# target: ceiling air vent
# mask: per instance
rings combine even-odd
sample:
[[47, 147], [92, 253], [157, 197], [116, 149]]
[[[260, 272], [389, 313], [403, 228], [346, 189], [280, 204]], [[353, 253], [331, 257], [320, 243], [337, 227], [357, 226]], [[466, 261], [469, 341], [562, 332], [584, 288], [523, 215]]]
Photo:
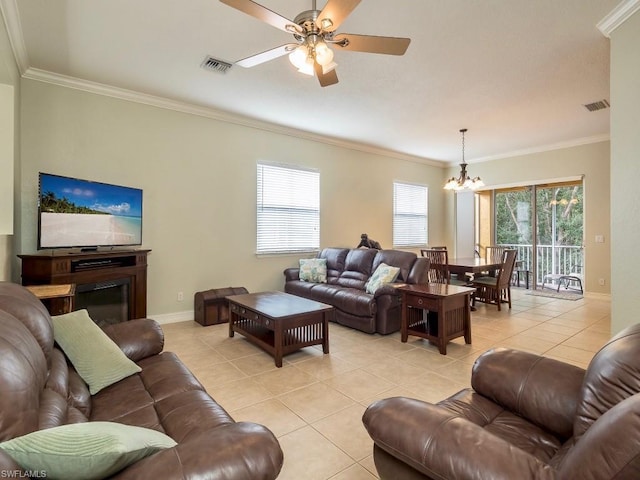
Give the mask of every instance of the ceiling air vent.
[[220, 73], [226, 73], [229, 68], [231, 68], [232, 64], [223, 61], [212, 57], [208, 55], [201, 64], [201, 67], [207, 70]]
[[584, 105], [584, 106], [587, 110], [591, 112], [600, 110], [608, 108], [610, 106], [609, 102], [605, 99], [603, 99], [603, 100]]

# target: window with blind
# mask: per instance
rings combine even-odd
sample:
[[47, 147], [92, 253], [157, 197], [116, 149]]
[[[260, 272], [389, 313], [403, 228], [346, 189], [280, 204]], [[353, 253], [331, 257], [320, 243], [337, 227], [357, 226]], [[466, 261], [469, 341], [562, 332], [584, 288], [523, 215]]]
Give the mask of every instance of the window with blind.
[[393, 243], [394, 247], [414, 247], [427, 245], [428, 241], [427, 230], [428, 232], [428, 217], [427, 208], [428, 190], [426, 186], [406, 183], [394, 182], [394, 195], [393, 200], [394, 204], [393, 215]]
[[257, 254], [264, 254], [307, 252], [319, 249], [320, 210], [319, 195], [319, 172], [295, 167], [258, 163], [257, 168]]

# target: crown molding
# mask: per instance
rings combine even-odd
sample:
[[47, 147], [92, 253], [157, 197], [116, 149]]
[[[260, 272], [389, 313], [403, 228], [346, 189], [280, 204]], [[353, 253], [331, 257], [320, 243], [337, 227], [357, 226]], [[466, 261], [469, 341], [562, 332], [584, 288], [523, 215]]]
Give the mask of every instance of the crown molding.
[[16, 0], [0, 0], [0, 10], [2, 13], [16, 63], [22, 76], [27, 70], [29, 65], [29, 61], [26, 46], [24, 39], [18, 10]]
[[279, 125], [220, 110], [133, 91], [34, 68], [29, 68], [22, 74], [23, 78], [34, 80], [137, 103], [199, 116], [224, 122], [302, 139], [376, 155], [384, 156], [406, 161], [440, 167], [444, 167], [442, 162], [385, 149], [369, 145], [312, 133], [307, 131]]
[[[567, 141], [514, 151], [506, 152], [501, 154], [471, 159], [467, 159], [467, 164], [474, 164], [496, 160], [539, 153], [591, 144], [598, 143], [610, 140], [610, 133], [580, 138]], [[446, 165], [451, 168], [459, 164], [459, 162], [451, 162]]]
[[610, 38], [611, 33], [615, 30], [629, 18], [640, 9], [640, 0], [624, 0], [598, 23], [597, 27], [605, 37]]

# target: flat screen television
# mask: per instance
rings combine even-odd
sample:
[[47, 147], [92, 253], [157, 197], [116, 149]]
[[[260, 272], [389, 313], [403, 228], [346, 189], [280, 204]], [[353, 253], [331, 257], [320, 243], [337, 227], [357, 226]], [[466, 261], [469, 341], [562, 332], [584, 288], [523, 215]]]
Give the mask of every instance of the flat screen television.
[[93, 251], [99, 247], [113, 247], [138, 246], [142, 244], [142, 203], [143, 193], [141, 189], [103, 183], [39, 172], [38, 220], [38, 249], [69, 248], [79, 248]]

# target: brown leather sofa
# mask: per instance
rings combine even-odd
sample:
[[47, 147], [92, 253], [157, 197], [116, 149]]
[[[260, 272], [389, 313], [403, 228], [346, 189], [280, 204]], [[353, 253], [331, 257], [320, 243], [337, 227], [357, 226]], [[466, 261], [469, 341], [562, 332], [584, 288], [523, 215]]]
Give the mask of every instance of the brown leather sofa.
[[[173, 353], [162, 352], [164, 339], [160, 326], [151, 319], [139, 319], [110, 326], [104, 329], [127, 356], [139, 365], [142, 371], [118, 382], [91, 396], [86, 385], [54, 343], [52, 321], [42, 303], [23, 286], [0, 281], [0, 441], [8, 440], [34, 431], [77, 422], [108, 421], [149, 428], [163, 432], [177, 442], [177, 446], [163, 450], [137, 462], [115, 475], [119, 479], [276, 479], [282, 466], [283, 454], [277, 440], [269, 430], [261, 425], [235, 421], [207, 393], [199, 382]], [[6, 452], [0, 449], [0, 472], [26, 475]]]
[[401, 317], [401, 298], [395, 288], [387, 285], [380, 289], [373, 296], [365, 291], [365, 284], [381, 263], [401, 268], [396, 283], [428, 283], [428, 260], [413, 253], [395, 250], [324, 248], [317, 257], [327, 259], [327, 283], [314, 283], [299, 280], [299, 268], [289, 268], [284, 271], [285, 279], [285, 292], [334, 306], [336, 322], [367, 333], [389, 334], [399, 330]]
[[628, 480], [640, 478], [640, 324], [627, 328], [610, 340], [595, 356], [586, 370], [545, 357], [507, 349], [496, 349], [479, 356], [472, 370], [472, 389], [466, 389], [435, 405], [413, 399], [397, 397], [381, 400], [369, 406], [364, 415], [363, 422], [374, 442], [374, 459], [381, 479], [555, 479]]

